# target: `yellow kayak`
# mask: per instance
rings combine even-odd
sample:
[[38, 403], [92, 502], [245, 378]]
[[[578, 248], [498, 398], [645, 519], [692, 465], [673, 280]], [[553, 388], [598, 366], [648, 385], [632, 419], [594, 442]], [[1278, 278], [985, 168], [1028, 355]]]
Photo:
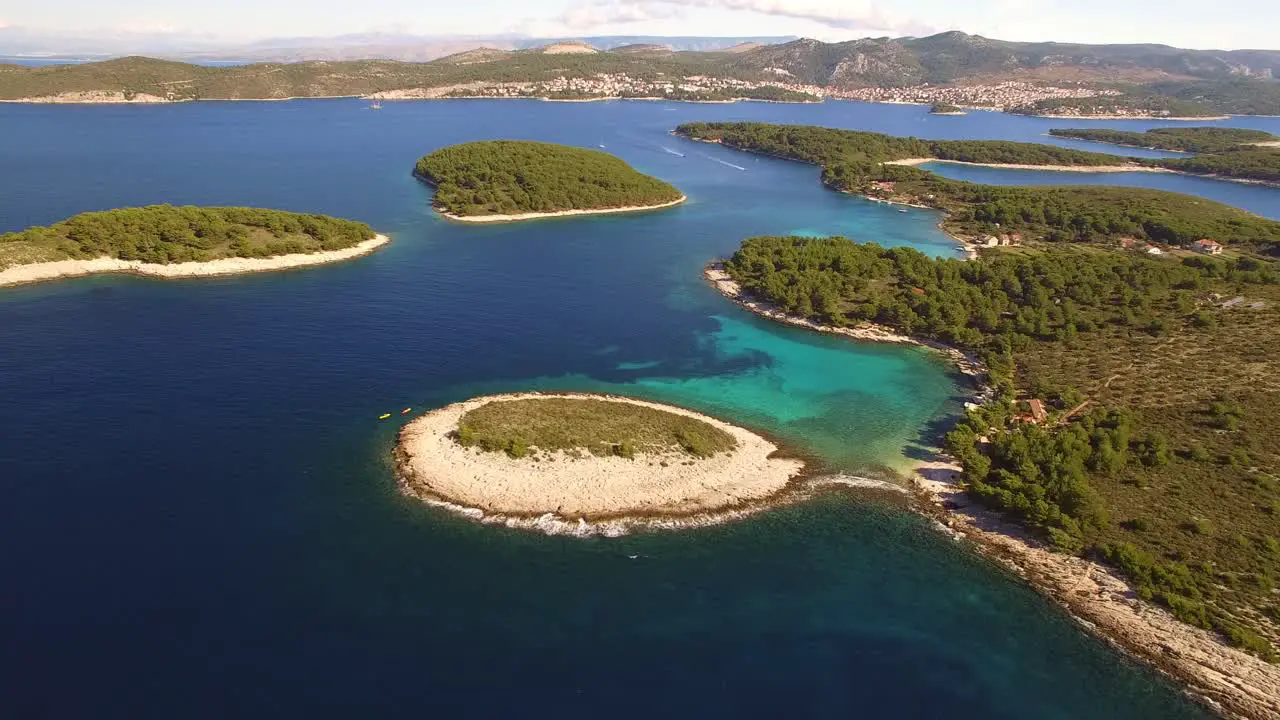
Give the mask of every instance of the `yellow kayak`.
[[386, 413], [379, 416], [379, 420], [384, 420], [392, 416], [391, 415], [390, 413]]

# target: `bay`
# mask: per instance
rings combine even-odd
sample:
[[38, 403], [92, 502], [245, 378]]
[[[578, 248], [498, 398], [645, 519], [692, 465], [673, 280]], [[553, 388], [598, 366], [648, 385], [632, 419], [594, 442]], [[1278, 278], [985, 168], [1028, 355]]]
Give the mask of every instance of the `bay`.
[[[1204, 718], [1168, 683], [1093, 640], [1026, 587], [890, 502], [837, 492], [720, 527], [614, 538], [557, 537], [480, 525], [401, 498], [389, 466], [397, 425], [376, 420], [382, 412], [428, 408], [479, 393], [526, 389], [598, 389], [684, 404], [769, 433], [833, 471], [891, 479], [960, 405], [963, 389], [938, 360], [917, 350], [845, 342], [767, 323], [739, 310], [701, 283], [700, 268], [755, 233], [836, 233], [949, 257], [956, 252], [930, 212], [907, 212], [822, 190], [816, 169], [679, 140], [667, 134], [680, 121], [729, 119], [811, 123], [935, 137], [1040, 138], [1046, 121], [1000, 115], [934, 118], [919, 107], [832, 103], [817, 106], [483, 101], [387, 104], [376, 113], [356, 100], [203, 104], [150, 107], [0, 107], [0, 231], [49, 222], [86, 210], [161, 202], [256, 205], [358, 218], [395, 237], [388, 249], [351, 263], [278, 274], [176, 282], [102, 277], [0, 291], [0, 567], [6, 635], [0, 709], [8, 717], [259, 717], [284, 713], [334, 717], [422, 714], [721, 717]], [[430, 212], [430, 192], [408, 174], [417, 156], [453, 142], [500, 137], [600, 146], [685, 190], [690, 203], [661, 213], [476, 228], [444, 222]]]

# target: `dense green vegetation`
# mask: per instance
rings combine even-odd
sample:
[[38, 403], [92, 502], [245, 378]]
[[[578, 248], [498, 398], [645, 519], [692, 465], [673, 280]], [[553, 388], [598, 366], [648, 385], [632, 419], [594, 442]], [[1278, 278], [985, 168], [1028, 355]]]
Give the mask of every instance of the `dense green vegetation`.
[[736, 440], [728, 433], [701, 420], [653, 408], [617, 401], [584, 397], [580, 398], [538, 398], [491, 402], [465, 413], [460, 420], [456, 438], [462, 445], [494, 452], [505, 452], [514, 457], [523, 457], [537, 451], [586, 451], [598, 456], [614, 455], [630, 459], [640, 454], [682, 453], [703, 459], [736, 448]]
[[[906, 158], [937, 158], [972, 162], [1050, 165], [1112, 165], [1116, 156], [1036, 144], [999, 141], [931, 141], [855, 131], [755, 123], [694, 123], [680, 126], [676, 132], [690, 137], [823, 166], [823, 182], [832, 189], [934, 207], [948, 212], [944, 226], [959, 237], [1020, 236], [1021, 241], [1084, 242], [1131, 238], [1184, 246], [1204, 237], [1264, 253], [1280, 253], [1280, 224], [1220, 203], [1165, 191], [1091, 186], [1001, 187], [951, 180], [922, 169], [885, 163]], [[1198, 159], [1160, 161], [1180, 164]]]
[[1196, 153], [1218, 153], [1237, 149], [1241, 146], [1280, 140], [1266, 131], [1237, 128], [1209, 127], [1187, 127], [1183, 128], [1158, 128], [1140, 132], [1105, 129], [1050, 129], [1049, 134], [1053, 136], [1133, 147]]
[[376, 235], [365, 223], [323, 216], [243, 207], [181, 207], [158, 205], [85, 213], [47, 227], [35, 227], [19, 232], [0, 234], [0, 267], [64, 259], [87, 259], [106, 257], [163, 264], [233, 257], [261, 257], [332, 250], [353, 246]]
[[938, 102], [932, 105], [929, 112], [932, 114], [963, 114], [964, 112], [963, 108], [949, 103]]
[[1018, 114], [1053, 116], [1064, 115], [1086, 117], [1097, 115], [1122, 115], [1164, 117], [1219, 117], [1222, 112], [1203, 104], [1170, 96], [1153, 93], [1144, 90], [1117, 95], [1080, 98], [1060, 98], [1043, 100], [1009, 111]]
[[[1176, 261], [1076, 246], [1049, 246], [1038, 252], [995, 253], [971, 262], [932, 259], [910, 249], [857, 244], [842, 238], [765, 237], [748, 239], [726, 264], [727, 272], [749, 292], [792, 313], [839, 325], [869, 321], [964, 347], [980, 356], [988, 368], [995, 399], [967, 415], [947, 437], [947, 447], [963, 463], [970, 494], [1026, 524], [1062, 551], [1089, 555], [1117, 567], [1131, 579], [1141, 595], [1164, 605], [1184, 621], [1221, 632], [1231, 642], [1269, 658], [1280, 639], [1280, 604], [1271, 591], [1280, 572], [1280, 447], [1273, 440], [1280, 418], [1280, 360], [1274, 352], [1280, 320], [1280, 272], [1275, 263], [1246, 257], [1230, 260], [1193, 256]], [[1020, 400], [1043, 399], [1051, 410], [1044, 425], [1019, 421]]]
[[420, 158], [414, 173], [436, 187], [435, 204], [448, 213], [461, 216], [530, 213], [651, 206], [677, 201], [682, 194], [669, 184], [637, 172], [620, 159], [602, 152], [546, 143], [521, 141], [483, 141], [447, 147]]
[[[69, 92], [124, 92], [127, 96], [142, 93], [178, 100], [353, 96], [400, 89], [440, 87], [477, 82], [540, 82], [562, 77], [588, 77], [601, 73], [625, 73], [632, 77], [651, 79], [715, 73], [718, 64], [710, 53], [679, 53], [661, 59], [626, 53], [603, 53], [579, 55], [549, 55], [529, 51], [513, 53], [492, 62], [459, 63], [448, 58], [426, 63], [367, 60], [333, 62], [267, 63], [239, 66], [211, 67], [139, 57], [130, 57], [94, 63], [37, 67], [0, 65], [0, 99], [46, 96]], [[764, 79], [759, 73], [747, 72], [744, 79]]]

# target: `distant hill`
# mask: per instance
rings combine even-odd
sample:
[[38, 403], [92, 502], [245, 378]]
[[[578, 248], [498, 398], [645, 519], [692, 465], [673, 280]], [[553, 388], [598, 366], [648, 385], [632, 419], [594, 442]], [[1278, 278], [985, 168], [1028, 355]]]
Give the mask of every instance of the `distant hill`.
[[643, 55], [666, 55], [674, 52], [670, 47], [663, 45], [636, 43], [617, 47], [612, 49], [611, 52], [617, 53]]
[[[923, 38], [870, 38], [834, 44], [807, 39], [767, 45], [737, 38], [700, 39], [704, 43], [720, 42], [713, 51], [681, 50], [695, 40], [667, 38], [667, 42], [615, 42], [647, 38], [588, 38], [532, 44], [526, 40], [460, 48], [433, 62], [413, 63], [382, 60], [313, 61], [233, 67], [206, 67], [134, 57], [81, 65], [40, 67], [0, 66], [0, 100], [75, 93], [103, 93], [134, 97], [140, 94], [160, 99], [267, 98], [360, 95], [410, 89], [438, 88], [489, 83], [527, 83], [618, 74], [655, 81], [694, 75], [735, 80], [818, 86], [851, 93], [862, 89], [990, 85], [1007, 82], [1107, 90], [1109, 107], [1165, 108], [1161, 114], [1208, 116], [1216, 114], [1280, 114], [1280, 50], [1221, 51], [1187, 50], [1158, 45], [1094, 45], [1008, 42], [954, 31]], [[1082, 103], [1058, 97], [1057, 105]], [[1028, 112], [1040, 112], [1031, 100]]]
[[832, 44], [806, 39], [758, 48], [739, 54], [737, 65], [745, 69], [775, 67], [786, 69], [799, 79], [817, 84], [856, 87], [904, 86], [972, 81], [1017, 80], [1153, 83], [1158, 81], [1244, 79], [1273, 80], [1280, 75], [1280, 51], [1262, 50], [1222, 51], [1187, 50], [1158, 45], [1091, 45], [1052, 43], [1026, 43], [995, 40], [959, 32], [948, 32], [922, 38], [874, 38]]

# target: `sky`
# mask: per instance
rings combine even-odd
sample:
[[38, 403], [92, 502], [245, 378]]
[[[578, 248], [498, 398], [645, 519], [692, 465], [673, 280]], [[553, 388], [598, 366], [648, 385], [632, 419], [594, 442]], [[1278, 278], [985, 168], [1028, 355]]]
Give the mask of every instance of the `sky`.
[[1007, 40], [1051, 40], [1094, 43], [1151, 42], [1194, 48], [1280, 48], [1280, 3], [1275, 0], [1219, 0], [1210, 4], [1186, 0], [464, 0], [220, 0], [216, 3], [187, 3], [170, 0], [0, 0], [0, 29], [84, 36], [171, 36], [223, 41], [249, 41], [269, 38], [323, 36], [371, 32], [435, 35], [486, 35], [512, 33], [541, 37], [601, 35], [793, 35], [835, 41], [864, 37], [922, 35], [954, 29]]

